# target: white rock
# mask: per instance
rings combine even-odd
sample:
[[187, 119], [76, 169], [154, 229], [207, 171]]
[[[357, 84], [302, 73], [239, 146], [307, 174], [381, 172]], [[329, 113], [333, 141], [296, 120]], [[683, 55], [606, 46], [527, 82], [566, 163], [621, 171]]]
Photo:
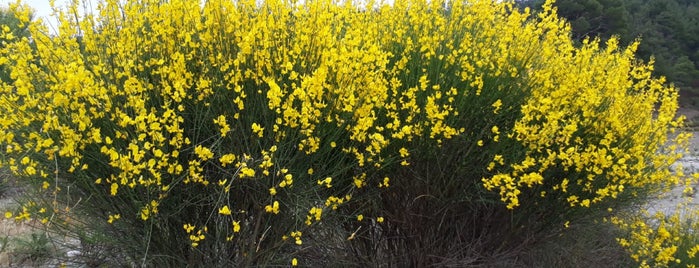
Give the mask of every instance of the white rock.
[[66, 253], [67, 257], [74, 258], [72, 257], [76, 257], [82, 254], [81, 253], [79, 250], [72, 250], [67, 252]]

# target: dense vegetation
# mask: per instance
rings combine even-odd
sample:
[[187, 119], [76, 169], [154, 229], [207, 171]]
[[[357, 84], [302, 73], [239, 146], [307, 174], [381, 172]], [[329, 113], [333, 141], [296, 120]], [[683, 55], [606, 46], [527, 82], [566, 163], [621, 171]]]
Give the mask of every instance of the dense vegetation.
[[[615, 35], [621, 39], [622, 44], [629, 44], [638, 38], [642, 39], [636, 55], [647, 62], [654, 56], [654, 65], [658, 74], [666, 76], [669, 82], [673, 82], [682, 89], [682, 95], [681, 102], [693, 105], [699, 104], [699, 38], [699, 2], [692, 0], [559, 0], [555, 5], [558, 9], [559, 14], [571, 23], [573, 38], [579, 41], [587, 37], [598, 37], [605, 40]], [[522, 7], [529, 7], [539, 11], [544, 0], [524, 0], [517, 3]]]
[[[638, 239], [654, 227], [628, 216], [647, 198], [686, 179], [682, 171], [672, 166], [684, 154], [688, 134], [681, 132], [684, 119], [676, 117], [678, 90], [652, 75], [653, 66], [636, 60], [637, 42], [622, 47], [618, 38], [573, 41], [570, 29], [548, 2], [535, 16], [507, 1], [397, 1], [392, 5], [343, 3], [326, 0], [291, 3], [284, 1], [240, 1], [138, 0], [99, 2], [99, 16], [78, 16], [76, 7], [59, 13], [59, 33], [48, 36], [46, 26], [31, 20], [25, 7], [14, 4], [9, 7], [19, 26], [30, 33], [0, 48], [0, 65], [10, 77], [0, 83], [0, 165], [29, 188], [26, 202], [4, 216], [19, 221], [32, 221], [81, 243], [76, 246], [87, 265], [128, 266], [246, 266], [297, 265], [320, 266], [555, 266], [587, 256], [581, 267], [635, 260], [642, 265], [692, 264], [699, 249], [670, 227], [657, 240]], [[566, 254], [554, 253], [556, 261], [542, 263], [546, 245], [580, 237], [593, 241]], [[619, 243], [608, 256], [594, 250], [619, 234]], [[4, 26], [1, 37], [7, 40], [20, 36]], [[605, 232], [595, 227], [616, 224], [622, 231]], [[631, 255], [615, 255], [624, 247]]]

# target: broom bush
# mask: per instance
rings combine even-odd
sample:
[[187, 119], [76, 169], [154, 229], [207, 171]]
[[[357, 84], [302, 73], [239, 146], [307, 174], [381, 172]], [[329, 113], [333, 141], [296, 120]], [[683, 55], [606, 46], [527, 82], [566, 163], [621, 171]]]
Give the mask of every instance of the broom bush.
[[484, 265], [561, 231], [571, 223], [612, 213], [636, 198], [679, 183], [680, 176], [669, 167], [681, 157], [688, 135], [679, 131], [683, 120], [675, 117], [678, 90], [651, 76], [653, 66], [634, 59], [637, 42], [623, 49], [614, 37], [605, 44], [588, 39], [578, 48], [570, 38], [570, 29], [547, 1], [543, 12], [534, 16], [506, 1], [437, 1], [399, 0], [392, 3], [337, 1], [266, 1], [98, 0], [96, 14], [81, 12], [76, 0], [67, 11], [56, 9], [60, 24], [56, 34], [49, 34], [46, 26], [25, 16], [27, 8], [15, 3], [11, 7], [32, 34], [1, 48], [0, 62], [12, 79], [0, 86], [0, 148], [4, 148], [2, 164], [37, 190], [30, 201], [6, 216], [21, 220], [38, 220], [59, 232], [78, 239], [85, 254], [114, 265], [144, 266], [397, 265]]

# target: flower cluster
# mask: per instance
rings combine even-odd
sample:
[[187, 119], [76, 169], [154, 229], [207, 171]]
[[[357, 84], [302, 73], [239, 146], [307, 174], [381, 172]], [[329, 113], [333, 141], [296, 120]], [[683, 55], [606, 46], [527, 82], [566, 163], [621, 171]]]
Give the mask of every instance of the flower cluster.
[[[525, 189], [536, 189], [541, 197], [554, 193], [563, 198], [572, 206], [586, 207], [629, 191], [633, 192], [655, 185], [675, 185], [680, 182], [681, 175], [671, 171], [671, 165], [683, 155], [690, 134], [678, 132], [684, 118], [674, 116], [678, 106], [676, 89], [665, 86], [664, 79], [651, 79], [652, 65], [641, 64], [634, 57], [637, 42], [624, 49], [619, 48], [617, 39], [611, 38], [602, 49], [598, 40], [585, 40], [580, 48], [575, 48], [573, 42], [562, 33], [570, 30], [554, 18], [555, 11], [549, 3], [544, 8], [543, 18], [537, 29], [545, 34], [539, 57], [534, 57], [527, 72], [527, 83], [536, 89], [521, 107], [521, 116], [506, 135], [526, 148], [526, 153], [520, 158], [494, 156], [493, 163], [507, 167], [491, 177], [483, 178], [484, 187], [498, 191], [510, 209], [521, 205], [518, 198]], [[492, 131], [497, 136], [497, 128]]]
[[699, 225], [699, 215], [684, 203], [679, 205], [677, 209], [668, 215], [661, 211], [650, 215], [646, 212], [644, 214], [633, 217], [613, 217], [609, 220], [626, 233], [617, 239], [620, 245], [626, 249], [634, 260], [642, 267], [695, 267], [699, 257], [699, 235], [696, 230]]

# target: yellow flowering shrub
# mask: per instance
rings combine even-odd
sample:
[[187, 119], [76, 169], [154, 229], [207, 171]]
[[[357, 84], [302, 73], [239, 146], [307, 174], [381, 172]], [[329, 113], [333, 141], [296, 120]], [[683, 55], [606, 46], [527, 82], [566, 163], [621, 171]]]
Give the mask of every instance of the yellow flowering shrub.
[[631, 216], [621, 217], [615, 216], [610, 218], [611, 222], [620, 227], [625, 233], [617, 239], [620, 245], [625, 248], [640, 267], [696, 267], [699, 263], [699, 235], [697, 231], [699, 227], [699, 215], [697, 211], [693, 211], [687, 202], [680, 204], [671, 214], [667, 215], [661, 211], [651, 215], [646, 211]]
[[[20, 4], [10, 6], [29, 26], [32, 36], [0, 49], [0, 63], [10, 71], [12, 81], [0, 86], [0, 147], [4, 150], [2, 163], [17, 176], [37, 186], [41, 197], [10, 216], [18, 220], [46, 219], [46, 223], [86, 236], [101, 232], [112, 237], [123, 263], [186, 265], [209, 263], [220, 265], [302, 265], [325, 247], [335, 249], [365, 243], [387, 243], [376, 236], [392, 237], [411, 254], [397, 252], [381, 261], [417, 266], [435, 263], [452, 245], [427, 247], [411, 240], [444, 241], [445, 237], [462, 238], [492, 231], [498, 221], [513, 215], [504, 207], [526, 216], [533, 211], [556, 213], [571, 207], [591, 207], [610, 199], [678, 181], [669, 166], [680, 157], [685, 134], [670, 136], [683, 122], [675, 117], [677, 90], [650, 76], [652, 68], [633, 59], [636, 44], [622, 50], [613, 38], [602, 49], [597, 41], [586, 41], [580, 49], [573, 46], [568, 27], [547, 2], [545, 12], [533, 17], [506, 1], [430, 1], [408, 0], [386, 3], [319, 0], [302, 2], [268, 1], [105, 0], [96, 2], [98, 14], [80, 15], [77, 3], [57, 14], [60, 24], [54, 36], [40, 21], [30, 22]], [[482, 224], [445, 227], [439, 222], [473, 221], [483, 215], [493, 216]], [[569, 215], [552, 221], [569, 221]], [[77, 207], [79, 218], [69, 213]]]
[[[522, 159], [504, 159], [507, 170], [482, 179], [486, 188], [499, 191], [503, 200], [512, 208], [519, 206], [519, 196], [523, 188], [540, 190], [541, 197], [551, 193], [566, 199], [570, 206], [589, 206], [629, 191], [633, 192], [655, 185], [679, 184], [681, 177], [671, 171], [670, 166], [684, 154], [689, 133], [678, 133], [684, 119], [674, 117], [677, 109], [677, 90], [664, 85], [664, 79], [651, 79], [652, 65], [644, 65], [634, 58], [637, 42], [622, 50], [618, 49], [618, 39], [611, 38], [603, 50], [596, 41], [585, 40], [580, 48], [575, 48], [571, 40], [560, 31], [568, 32], [567, 27], [553, 21], [546, 24], [551, 26], [541, 50], [542, 55], [528, 72], [528, 81], [535, 88], [521, 109], [522, 117], [517, 120], [508, 136], [525, 146], [527, 150]], [[543, 12], [553, 12], [550, 5], [546, 5]]]

